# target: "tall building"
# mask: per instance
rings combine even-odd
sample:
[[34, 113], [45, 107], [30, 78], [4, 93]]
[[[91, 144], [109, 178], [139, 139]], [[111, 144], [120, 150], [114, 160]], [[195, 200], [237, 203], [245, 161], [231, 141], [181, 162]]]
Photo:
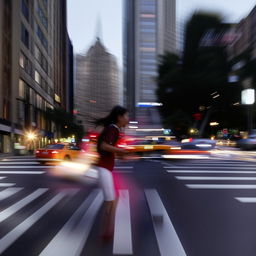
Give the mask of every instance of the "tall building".
[[232, 33], [235, 40], [228, 46], [227, 51], [227, 55], [231, 65], [230, 78], [230, 82], [237, 82], [243, 87], [240, 89], [256, 88], [256, 77], [255, 73], [256, 59], [256, 35], [255, 37], [256, 29], [255, 27], [256, 23], [256, 5], [251, 11], [248, 16], [244, 18], [237, 24], [232, 27]]
[[116, 58], [107, 51], [99, 38], [97, 38], [94, 44], [85, 55], [76, 54], [75, 89], [75, 107], [77, 114], [77, 119], [81, 121], [83, 126], [87, 130], [94, 127], [92, 121], [96, 118], [102, 117], [110, 111], [112, 107], [120, 103], [119, 92], [119, 73]]
[[125, 103], [129, 110], [132, 118], [137, 119], [140, 114], [139, 108], [135, 107], [140, 103], [157, 103], [156, 90], [156, 80], [157, 72], [158, 56], [163, 54], [167, 51], [172, 52], [176, 52], [176, 0], [125, 0], [124, 41], [124, 81]]
[[47, 120], [45, 112], [47, 108], [53, 108], [57, 106], [66, 108], [67, 88], [67, 61], [68, 56], [67, 49], [68, 42], [67, 38], [66, 17], [66, 0], [60, 0], [51, 1], [45, 0], [4, 0], [0, 2], [0, 152], [10, 152], [14, 142], [20, 142], [25, 143], [23, 134], [25, 130], [36, 130], [38, 135], [35, 146], [41, 146], [47, 143], [49, 139], [52, 139], [55, 131], [54, 125], [51, 121]]
[[68, 36], [68, 70], [67, 74], [68, 78], [67, 77], [68, 87], [68, 93], [66, 94], [67, 102], [67, 112], [73, 113], [74, 109], [74, 55], [73, 46], [71, 41]]

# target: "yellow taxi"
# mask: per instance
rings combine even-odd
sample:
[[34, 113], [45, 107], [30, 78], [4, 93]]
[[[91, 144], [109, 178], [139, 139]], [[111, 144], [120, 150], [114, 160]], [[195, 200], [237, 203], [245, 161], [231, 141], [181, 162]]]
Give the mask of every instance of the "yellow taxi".
[[55, 143], [57, 144], [52, 144], [48, 145], [44, 148], [36, 150], [35, 156], [37, 160], [41, 163], [57, 161], [57, 162], [64, 161], [70, 161], [78, 157], [81, 153], [82, 152], [79, 147], [75, 146], [74, 144], [68, 143]]

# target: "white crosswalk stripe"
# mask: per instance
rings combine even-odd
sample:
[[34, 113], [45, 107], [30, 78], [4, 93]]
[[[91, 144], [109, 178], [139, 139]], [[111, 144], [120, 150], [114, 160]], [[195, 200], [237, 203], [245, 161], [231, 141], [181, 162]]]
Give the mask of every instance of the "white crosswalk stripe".
[[14, 183], [0, 183], [0, 187], [11, 187], [17, 185]]
[[[256, 184], [252, 182], [256, 180], [256, 165], [249, 162], [239, 162], [235, 161], [215, 162], [210, 161], [208, 162], [198, 162], [200, 163], [183, 162], [175, 166], [174, 165], [170, 166], [170, 165], [164, 167], [169, 174], [174, 174], [176, 179], [180, 181], [184, 181], [187, 188], [194, 190], [198, 189], [201, 190], [233, 190], [237, 193], [244, 190], [253, 191], [256, 189]], [[256, 203], [256, 197], [234, 197], [234, 199], [242, 203]], [[202, 181], [206, 182], [215, 181], [215, 184], [209, 183], [191, 184], [186, 183], [189, 181]], [[221, 183], [223, 181], [227, 181], [230, 183], [226, 184]], [[223, 174], [227, 174], [224, 176], [219, 176]], [[217, 185], [218, 180], [221, 182]], [[249, 185], [245, 183], [250, 182]]]
[[[103, 197], [102, 192], [98, 191], [91, 194], [78, 209], [72, 216], [70, 219], [53, 239], [48, 245], [40, 254], [40, 256], [44, 256], [59, 255], [65, 256], [80, 255], [88, 236], [93, 224], [95, 218], [103, 201]], [[78, 216], [84, 212], [85, 212], [80, 221], [77, 220]], [[94, 198], [93, 202], [89, 205], [91, 198]]]
[[175, 176], [176, 179], [181, 180], [197, 180], [195, 181], [204, 180], [202, 181], [210, 180], [231, 181], [247, 181], [256, 180], [256, 177], [219, 177], [199, 176]]
[[256, 203], [256, 197], [235, 197], [236, 200], [242, 203]]
[[159, 196], [156, 190], [152, 189], [146, 189], [145, 193], [149, 207], [152, 217], [155, 232], [161, 256], [171, 256], [169, 255], [185, 256], [186, 254], [171, 221]]
[[25, 161], [23, 162], [28, 161], [32, 161], [36, 162], [38, 161], [34, 158], [24, 158], [20, 157], [22, 158], [10, 158], [2, 159], [1, 163], [2, 162], [20, 162], [18, 161], [22, 162]]
[[214, 169], [223, 170], [227, 169], [230, 170], [228, 169], [237, 170], [255, 170], [256, 172], [256, 167], [245, 167], [247, 166], [242, 167], [230, 166], [232, 167], [215, 166], [209, 166], [205, 167], [204, 165], [204, 167], [200, 166], [171, 166], [173, 167], [168, 167], [168, 169], [184, 169], [184, 168], [192, 170], [210, 170], [208, 169], [213, 170], [211, 169], [216, 170]]
[[34, 175], [40, 175], [45, 173], [45, 171], [0, 171], [0, 174], [12, 174], [16, 175], [18, 174], [23, 175], [21, 174]]
[[7, 219], [9, 217], [14, 214], [21, 209], [39, 197], [43, 194], [49, 190], [46, 188], [40, 188], [38, 189], [29, 195], [27, 196], [23, 199], [14, 204], [6, 209], [0, 212], [0, 223]]
[[4, 200], [4, 199], [8, 198], [22, 190], [24, 188], [18, 187], [12, 187], [14, 188], [10, 188], [4, 189], [4, 190], [0, 192], [0, 201]]
[[187, 187], [191, 189], [256, 189], [256, 185], [250, 185], [242, 184], [244, 185], [236, 184], [186, 184]]
[[0, 169], [46, 169], [53, 168], [53, 166], [39, 166], [35, 165], [37, 166], [25, 165], [26, 166], [22, 165], [13, 166], [7, 165], [9, 166], [0, 166]]
[[9, 161], [11, 162], [4, 161], [6, 162], [0, 162], [0, 165], [20, 165], [25, 164], [29, 165], [27, 164], [34, 165], [39, 165], [39, 163], [35, 161], [31, 162], [32, 161], [28, 162], [27, 161], [21, 162], [15, 162]]
[[60, 193], [59, 193], [55, 196], [43, 206], [17, 226], [3, 237], [1, 238], [0, 243], [0, 254], [1, 254], [8, 248], [20, 237], [31, 227], [59, 202], [61, 201], [61, 200], [65, 195], [66, 194], [62, 192]]
[[124, 255], [132, 255], [133, 253], [132, 238], [131, 223], [130, 208], [129, 198], [129, 194], [128, 190], [119, 190], [119, 195], [120, 195], [117, 206], [115, 220], [114, 241], [113, 250], [113, 254]]

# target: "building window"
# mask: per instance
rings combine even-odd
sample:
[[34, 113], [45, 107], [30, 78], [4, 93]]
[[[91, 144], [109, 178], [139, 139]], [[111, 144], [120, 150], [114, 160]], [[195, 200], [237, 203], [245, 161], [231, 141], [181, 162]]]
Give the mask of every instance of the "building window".
[[24, 102], [19, 100], [18, 101], [18, 105], [17, 103], [18, 107], [17, 116], [19, 123], [19, 124], [24, 125], [25, 113]]
[[36, 96], [37, 108], [41, 109], [42, 107], [42, 97], [41, 96], [37, 94]]
[[29, 13], [28, 2], [26, 0], [22, 0], [22, 4], [21, 9], [22, 7], [22, 12], [24, 16], [27, 20], [28, 22], [29, 20]]
[[41, 2], [43, 3], [47, 10], [48, 3], [48, 0], [42, 0]]
[[42, 58], [42, 67], [45, 72], [48, 73], [48, 65], [47, 60], [43, 55]]
[[20, 68], [21, 66], [24, 70], [25, 66], [25, 57], [21, 52], [19, 62]]
[[10, 116], [9, 115], [9, 110], [10, 102], [6, 99], [4, 99], [3, 104], [3, 117], [4, 119], [8, 120]]
[[44, 35], [44, 34], [38, 24], [37, 25], [37, 35], [45, 49], [48, 50], [48, 42], [45, 36]]
[[28, 31], [22, 23], [21, 28], [21, 40], [26, 47], [29, 48], [29, 35]]
[[25, 97], [25, 84], [23, 80], [19, 79], [19, 98], [20, 98], [24, 99]]
[[36, 59], [40, 64], [41, 62], [41, 53], [37, 46], [35, 44], [34, 49], [34, 55]]
[[37, 11], [39, 18], [46, 30], [48, 29], [48, 22], [47, 18], [44, 13], [42, 9], [38, 3], [38, 7]]
[[34, 105], [35, 103], [35, 93], [33, 89], [31, 88], [29, 88], [29, 101], [31, 105]]
[[41, 78], [39, 73], [36, 69], [35, 71], [34, 76], [35, 81], [39, 84], [41, 84]]

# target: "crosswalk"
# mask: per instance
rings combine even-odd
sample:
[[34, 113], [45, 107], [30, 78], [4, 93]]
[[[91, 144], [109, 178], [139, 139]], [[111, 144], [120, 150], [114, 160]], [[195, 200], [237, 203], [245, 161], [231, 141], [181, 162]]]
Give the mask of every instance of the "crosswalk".
[[[40, 179], [47, 171], [19, 170], [0, 171], [0, 186], [0, 228], [1, 232], [0, 247], [0, 254], [7, 253], [21, 241], [23, 237], [33, 233], [33, 229], [41, 222], [52, 216], [52, 221], [60, 215], [66, 214], [54, 231], [49, 233], [43, 245], [34, 250], [38, 256], [58, 255], [91, 255], [86, 246], [90, 243], [90, 238], [96, 230], [95, 226], [101, 219], [100, 213], [104, 203], [102, 191], [97, 188], [93, 188], [85, 193], [82, 187], [70, 187], [55, 189], [46, 186], [28, 188], [12, 181], [13, 174], [17, 173], [26, 178], [32, 176]], [[166, 162], [161, 170], [166, 176], [171, 178], [178, 184], [183, 185], [185, 190], [193, 192], [198, 191], [232, 191], [231, 198], [234, 203], [252, 205], [256, 203], [256, 166], [249, 162], [237, 161], [208, 159], [208, 160], [176, 162], [176, 165]], [[163, 196], [162, 191], [153, 187], [141, 188], [147, 223], [151, 230], [158, 254], [153, 255], [168, 256], [172, 255], [179, 256], [189, 255], [179, 233], [170, 216], [170, 205]], [[133, 191], [123, 187], [119, 192], [120, 197], [118, 202], [115, 219], [114, 237], [111, 243], [111, 254], [103, 255], [136, 255], [136, 229], [133, 224], [136, 213], [132, 205]], [[120, 166], [114, 171], [128, 175], [136, 172], [133, 166]], [[22, 162], [25, 166], [29, 162], [34, 162], [34, 160], [28, 159]], [[141, 255], [151, 255], [149, 251]], [[247, 191], [246, 196], [241, 192]], [[96, 240], [94, 246], [98, 245]], [[7, 166], [9, 161], [5, 161]], [[77, 202], [73, 206], [72, 202]], [[67, 213], [65, 209], [70, 209]]]
[[[48, 187], [28, 188], [15, 183], [2, 183], [5, 179], [12, 180], [13, 175], [28, 177], [30, 175], [37, 177], [46, 173], [48, 171], [26, 170], [18, 170], [22, 166], [30, 166], [27, 168], [45, 168], [45, 166], [38, 165], [34, 159], [29, 158], [23, 161], [19, 159], [13, 164], [13, 159], [1, 162], [0, 167], [13, 168], [13, 170], [4, 170], [0, 171], [0, 175], [6, 175], [0, 177], [0, 230], [6, 230], [0, 240], [0, 255], [7, 252], [17, 244], [21, 238], [32, 232], [33, 228], [48, 215], [50, 211], [62, 212], [64, 207], [68, 208], [68, 204], [72, 201], [79, 201], [79, 205], [73, 208], [68, 217], [56, 232], [51, 235], [51, 238], [43, 248], [38, 249], [37, 255], [47, 256], [52, 255], [62, 255], [64, 256], [83, 255], [86, 245], [96, 223], [100, 221], [101, 217], [99, 213], [104, 204], [102, 190], [94, 188], [81, 202], [82, 188], [69, 188], [58, 190]], [[182, 256], [186, 255], [181, 243], [158, 192], [154, 189], [148, 189], [142, 190], [144, 194], [144, 199], [148, 207], [146, 210], [150, 221], [149, 225], [152, 225], [152, 231], [155, 235], [155, 241], [159, 255], [165, 256], [170, 255], [170, 249], [176, 255]], [[137, 232], [132, 227], [133, 218], [131, 206], [131, 192], [127, 189], [119, 189], [119, 198], [115, 218], [115, 226], [112, 244], [112, 255], [134, 255], [135, 251], [134, 236]], [[114, 171], [115, 173], [132, 174], [134, 170], [133, 166], [119, 165]], [[155, 203], [155, 198], [149, 194], [153, 192], [161, 208], [157, 212], [153, 210]], [[162, 218], [162, 224], [159, 226], [159, 219], [155, 216]], [[10, 225], [14, 219], [17, 222], [15, 226]], [[33, 205], [33, 210], [29, 207]], [[144, 255], [149, 255], [146, 251]], [[178, 255], [177, 252], [183, 252]]]
[[[38, 254], [42, 256], [57, 255], [71, 256], [74, 255], [83, 255], [82, 252], [87, 242], [94, 224], [99, 221], [98, 213], [103, 204], [103, 194], [100, 189], [93, 189], [90, 193], [80, 205], [75, 209], [69, 218], [47, 244]], [[40, 188], [27, 195], [23, 195], [23, 198], [13, 203], [0, 211], [0, 230], [5, 224], [8, 228], [8, 224], [15, 217], [19, 218], [19, 213], [22, 208], [24, 212], [30, 203], [37, 202], [38, 207], [34, 212], [26, 211], [30, 214], [12, 229], [7, 232], [0, 240], [0, 254], [4, 253], [10, 247], [14, 245], [17, 240], [27, 233], [29, 233], [31, 228], [39, 221], [46, 216], [48, 212], [54, 208], [61, 210], [58, 204], [63, 202], [68, 195], [73, 201], [77, 195], [73, 190], [65, 190], [57, 192], [52, 192], [45, 188]], [[181, 243], [165, 207], [158, 192], [154, 189], [146, 189], [144, 192], [146, 201], [149, 207], [149, 213], [151, 217], [154, 228], [155, 236], [159, 251], [159, 255], [165, 256], [170, 255], [177, 255], [182, 256], [186, 255]], [[119, 190], [120, 198], [118, 202], [115, 220], [115, 225], [112, 255], [133, 255], [134, 251], [133, 239], [133, 235], [136, 231], [132, 229], [132, 219], [130, 205], [130, 192], [127, 190]], [[1, 202], [22, 192], [22, 188], [10, 188], [0, 192]], [[159, 219], [162, 219], [160, 226]], [[44, 204], [40, 204], [43, 200]]]
[[194, 190], [235, 190], [233, 191], [238, 194], [242, 191], [247, 190], [254, 196], [245, 198], [237, 196], [234, 196], [234, 199], [242, 203], [256, 203], [255, 197], [256, 181], [256, 164], [252, 164], [251, 162], [228, 160], [204, 160], [206, 161], [194, 162], [190, 161], [184, 162], [174, 165], [165, 165], [164, 168], [167, 173], [173, 175], [174, 178], [185, 185], [186, 188]]

